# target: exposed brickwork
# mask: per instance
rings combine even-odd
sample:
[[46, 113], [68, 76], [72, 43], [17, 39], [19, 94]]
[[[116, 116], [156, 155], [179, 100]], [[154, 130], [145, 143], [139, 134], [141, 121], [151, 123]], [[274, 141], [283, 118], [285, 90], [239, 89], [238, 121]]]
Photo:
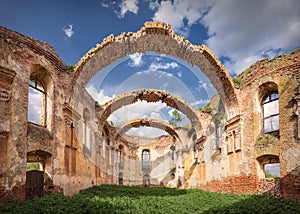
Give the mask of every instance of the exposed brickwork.
[[8, 191], [1, 187], [0, 190], [0, 195], [1, 195], [0, 199], [0, 203], [6, 203], [21, 199], [25, 199], [25, 185], [19, 184], [20, 185], [16, 184], [10, 191]]
[[271, 60], [267, 59], [266, 58], [258, 61], [252, 65], [248, 68], [242, 73], [238, 77], [242, 79], [243, 86], [249, 84], [254, 81], [259, 77], [261, 77], [265, 75], [269, 75], [270, 73], [281, 72], [293, 78], [294, 77], [298, 82], [299, 84], [300, 76], [300, 72], [295, 72], [300, 70], [300, 51], [299, 49], [289, 54], [286, 54], [280, 55]]
[[111, 100], [104, 105], [103, 108], [99, 108], [97, 112], [99, 119], [99, 127], [100, 129], [104, 126], [105, 122], [110, 115], [115, 111], [126, 105], [128, 105], [136, 102], [139, 100], [144, 100], [148, 102], [156, 102], [161, 101], [165, 103], [169, 106], [174, 108], [180, 111], [186, 115], [190, 119], [191, 123], [197, 131], [201, 130], [201, 120], [200, 122], [195, 109], [191, 105], [181, 98], [177, 96], [164, 91], [155, 90], [151, 89], [141, 89], [133, 91], [124, 93]]
[[300, 171], [299, 167], [290, 173], [289, 173], [282, 178], [281, 179], [282, 196], [286, 198], [289, 198], [294, 199], [300, 201], [300, 175], [299, 171]]
[[116, 138], [123, 135], [129, 130], [133, 127], [137, 128], [143, 126], [151, 127], [160, 129], [165, 131], [175, 138], [179, 140], [180, 140], [178, 135], [176, 131], [170, 124], [163, 121], [150, 118], [142, 118], [140, 119], [132, 120], [125, 124], [121, 126], [115, 134]]
[[[27, 162], [39, 162], [43, 164], [45, 173], [48, 177], [46, 186], [50, 188], [48, 192], [59, 191], [67, 195], [75, 194], [81, 189], [100, 184], [117, 184], [121, 174], [125, 185], [143, 185], [145, 175], [149, 176], [150, 184], [184, 188], [195, 187], [212, 191], [242, 193], [253, 193], [269, 191], [270, 184], [265, 185], [263, 169], [265, 163], [280, 163], [280, 174], [282, 197], [299, 200], [300, 184], [300, 109], [300, 70], [299, 59], [300, 51], [296, 50], [292, 53], [279, 56], [271, 60], [264, 59], [256, 63], [236, 78], [241, 78], [241, 85], [235, 88], [227, 71], [207, 47], [193, 45], [183, 38], [174, 34], [170, 25], [158, 22], [148, 22], [137, 33], [124, 33], [117, 37], [111, 35], [84, 56], [77, 65], [74, 73], [64, 72], [65, 65], [54, 52], [53, 48], [46, 44], [4, 28], [0, 26], [0, 188], [1, 202], [25, 198], [26, 170]], [[199, 67], [209, 78], [219, 94], [212, 97], [210, 111], [198, 111], [192, 108], [189, 103], [169, 93], [153, 90], [139, 90], [126, 93], [106, 104], [103, 108], [95, 107], [95, 102], [85, 89], [87, 82], [102, 68], [129, 54], [152, 51], [177, 57]], [[192, 127], [174, 128], [162, 122], [151, 121], [147, 119], [137, 120], [119, 133], [121, 127], [115, 127], [106, 121], [110, 114], [122, 106], [133, 103], [139, 99], [153, 102], [162, 101], [186, 114], [192, 123]], [[40, 76], [46, 85], [47, 95], [45, 126], [28, 123], [28, 83], [32, 75]], [[263, 113], [261, 103], [264, 96], [271, 91], [278, 91], [279, 97], [278, 101], [280, 130], [278, 136], [271, 137], [263, 132]], [[172, 134], [153, 139], [120, 135], [129, 128], [142, 125], [163, 128]], [[150, 166], [142, 167], [142, 150], [150, 150]], [[272, 195], [277, 195], [277, 187], [271, 191]]]
[[4, 38], [8, 43], [13, 43], [20, 47], [22, 47], [26, 46], [37, 54], [42, 55], [53, 64], [58, 71], [64, 71], [66, 66], [65, 65], [65, 64], [58, 56], [55, 52], [55, 50], [51, 46], [44, 42], [39, 41], [32, 38], [27, 37], [16, 32], [0, 26], [0, 37]]
[[258, 188], [257, 193], [260, 194], [266, 195], [278, 198], [281, 197], [282, 197], [281, 184], [280, 178], [264, 178], [266, 179], [261, 179], [259, 180], [259, 184]]
[[255, 175], [249, 175], [244, 174], [237, 176], [233, 176], [222, 178], [222, 180], [214, 180], [207, 182], [204, 184], [197, 186], [197, 188], [203, 189], [203, 190], [216, 192], [227, 193], [234, 193], [243, 194], [241, 193], [250, 194], [254, 194], [256, 189], [258, 185], [258, 177]]
[[230, 75], [226, 69], [209, 49], [205, 45], [199, 46], [193, 45], [182, 37], [175, 35], [170, 25], [159, 22], [146, 22], [144, 26], [136, 33], [124, 33], [118, 36], [110, 35], [104, 39], [102, 43], [93, 48], [84, 56], [82, 58], [76, 66], [75, 73], [72, 85], [81, 87], [86, 85], [91, 78], [100, 70], [106, 66], [113, 63], [118, 59], [122, 58], [129, 54], [138, 53], [145, 53], [148, 51], [154, 51], [158, 53], [171, 55], [187, 61], [193, 65], [197, 65], [207, 76], [211, 81], [213, 85], [218, 91], [227, 107], [231, 109], [229, 117], [233, 117], [238, 113], [237, 104], [237, 99]]

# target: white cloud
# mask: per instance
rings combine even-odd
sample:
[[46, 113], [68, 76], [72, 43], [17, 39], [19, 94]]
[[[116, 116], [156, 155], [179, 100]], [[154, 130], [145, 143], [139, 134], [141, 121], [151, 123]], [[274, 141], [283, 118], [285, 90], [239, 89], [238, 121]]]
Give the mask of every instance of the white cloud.
[[149, 4], [149, 8], [152, 10], [156, 10], [160, 5], [158, 2], [158, 0], [154, 0], [156, 1], [151, 1]]
[[[157, 78], [159, 79], [166, 78], [172, 78], [173, 76], [173, 74], [171, 73], [165, 72], [163, 71], [151, 70], [151, 67], [150, 69], [143, 71], [137, 72], [136, 75], [140, 75], [151, 74]], [[151, 73], [152, 72], [154, 73]]]
[[160, 5], [157, 1], [149, 3], [149, 8], [156, 11], [153, 18], [154, 21], [162, 21], [172, 25], [173, 29], [176, 33], [181, 34], [184, 36], [189, 36], [189, 29], [193, 24], [197, 24], [207, 10], [209, 5], [208, 5], [206, 0], [176, 0], [172, 1], [168, 0], [166, 1], [161, 1]]
[[152, 71], [156, 71], [161, 69], [166, 70], [171, 68], [173, 69], [179, 67], [177, 63], [176, 62], [173, 62], [169, 63], [164, 63], [166, 64], [160, 63], [151, 63], [148, 69], [148, 70]]
[[102, 7], [107, 8], [111, 7], [110, 6], [108, 3], [102, 2], [100, 3]]
[[118, 13], [119, 18], [124, 18], [125, 14], [128, 12], [130, 12], [134, 14], [137, 14], [138, 12], [139, 7], [138, 6], [138, 0], [124, 0], [120, 3], [119, 7], [120, 5], [120, 11]]
[[207, 30], [208, 38], [205, 43], [219, 58], [224, 59], [224, 64], [231, 73], [239, 73], [259, 59], [265, 57], [272, 58], [279, 54], [289, 52], [296, 48], [300, 47], [300, 0], [257, 0], [249, 1], [229, 0], [225, 1], [213, 0], [168, 0], [159, 2], [157, 0], [149, 2], [149, 6], [155, 13], [152, 19], [156, 21], [162, 21], [171, 24], [175, 33], [188, 37], [191, 25], [202, 23]]
[[151, 118], [159, 120], [166, 121], [162, 116], [161, 113], [157, 112], [152, 112], [149, 114], [149, 118]]
[[205, 15], [201, 21], [207, 28], [209, 37], [206, 41], [207, 46], [219, 57], [226, 57], [230, 59], [226, 61], [225, 66], [233, 73], [239, 73], [256, 61], [264, 57], [272, 57], [280, 53], [289, 51], [294, 48], [299, 47], [300, 35], [300, 2], [296, 0], [285, 0], [287, 1], [275, 0], [270, 1], [266, 0], [243, 1], [242, 3], [237, 0], [231, 0], [227, 1], [214, 1], [209, 12]]
[[143, 63], [142, 56], [144, 55], [141, 53], [134, 53], [136, 54], [129, 55], [129, 58], [133, 61], [131, 61], [127, 64], [132, 67], [140, 67]]
[[162, 119], [163, 117], [162, 115], [158, 116], [158, 115], [162, 109], [166, 107], [166, 104], [161, 102], [149, 103], [145, 101], [140, 101], [140, 100], [136, 102], [136, 103], [124, 106], [111, 114], [108, 120], [113, 122], [114, 124], [119, 125], [120, 125], [130, 120], [139, 118], [143, 118], [152, 116], [156, 116], [154, 118], [158, 119]]
[[40, 119], [41, 115], [43, 96], [42, 98], [42, 93], [37, 91], [38, 90], [34, 90], [31, 88], [29, 88], [28, 99], [28, 121], [38, 124], [40, 124]]
[[73, 25], [71, 24], [69, 24], [67, 28], [63, 28], [63, 30], [67, 37], [70, 38], [74, 33], [73, 29]]
[[103, 104], [110, 100], [114, 98], [116, 96], [110, 97], [104, 94], [104, 90], [97, 91], [97, 89], [92, 85], [88, 85], [90, 86], [86, 87], [87, 92], [91, 95], [94, 100], [99, 102], [99, 104]]
[[201, 91], [202, 87], [205, 91], [206, 90], [208, 89], [207, 85], [208, 87], [207, 83], [201, 80], [198, 81], [199, 85], [197, 89], [199, 91]]
[[182, 76], [182, 72], [181, 71], [177, 73], [178, 77], [181, 78]]
[[192, 106], [195, 106], [207, 104], [210, 100], [198, 100], [196, 101], [191, 103]]
[[163, 135], [167, 135], [167, 133], [163, 130], [151, 127], [141, 127], [137, 128], [132, 128], [128, 131], [125, 133], [132, 136], [136, 136], [145, 137], [154, 138], [159, 137]]

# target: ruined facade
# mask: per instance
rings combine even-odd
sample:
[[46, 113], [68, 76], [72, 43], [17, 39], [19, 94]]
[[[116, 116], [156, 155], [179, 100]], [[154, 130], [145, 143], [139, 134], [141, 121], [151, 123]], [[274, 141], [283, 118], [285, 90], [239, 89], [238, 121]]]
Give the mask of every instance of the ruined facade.
[[[228, 72], [207, 47], [193, 45], [182, 37], [175, 35], [170, 26], [163, 23], [147, 22], [137, 33], [125, 33], [115, 37], [111, 35], [86, 54], [77, 64], [74, 71], [70, 72], [64, 62], [55, 54], [54, 49], [47, 44], [22, 35], [16, 32], [0, 27], [0, 180], [0, 202], [6, 202], [21, 198], [40, 196], [57, 190], [69, 196], [76, 193], [81, 189], [100, 184], [143, 185], [147, 186], [156, 185], [185, 188], [199, 188], [212, 191], [242, 193], [264, 193], [276, 196], [300, 200], [300, 51], [296, 49], [293, 53], [278, 56], [273, 59], [263, 59], [257, 62], [233, 79]], [[210, 80], [218, 94], [212, 98], [210, 108], [197, 110], [185, 101], [171, 94], [160, 91], [143, 89], [126, 93], [119, 96], [102, 106], [98, 106], [85, 89], [90, 79], [104, 67], [130, 54], [148, 51], [171, 55], [199, 67]], [[136, 102], [138, 99], [154, 102], [161, 101], [172, 107], [185, 113], [191, 122], [191, 126], [186, 128], [176, 128], [162, 122], [147, 118], [130, 121], [121, 127], [116, 127], [107, 121], [108, 116], [122, 106]], [[124, 134], [130, 127], [148, 126], [166, 130], [168, 135], [154, 139], [129, 136]], [[28, 93], [31, 89], [38, 94], [41, 107], [38, 118], [33, 121], [29, 121], [28, 109], [32, 107], [30, 103], [35, 97]], [[280, 163], [280, 179], [265, 179], [264, 166], [271, 163]], [[270, 112], [265, 110], [271, 106], [277, 106]]]

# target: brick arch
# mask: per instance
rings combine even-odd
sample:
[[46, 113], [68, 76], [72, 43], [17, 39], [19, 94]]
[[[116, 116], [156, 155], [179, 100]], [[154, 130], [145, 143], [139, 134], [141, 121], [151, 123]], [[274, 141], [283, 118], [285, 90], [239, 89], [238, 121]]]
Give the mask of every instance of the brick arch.
[[165, 91], [156, 90], [152, 89], [138, 89], [130, 92], [126, 92], [116, 97], [108, 102], [101, 108], [97, 110], [97, 117], [99, 122], [98, 125], [99, 129], [102, 130], [105, 124], [108, 117], [114, 112], [124, 106], [135, 103], [139, 100], [144, 100], [148, 102], [156, 102], [160, 101], [164, 102], [168, 106], [176, 109], [180, 111], [188, 117], [195, 130], [200, 133], [202, 129], [201, 123], [198, 117], [195, 109], [187, 102], [181, 98], [175, 95], [169, 93]]
[[278, 84], [274, 82], [268, 81], [263, 83], [259, 86], [258, 93], [258, 97], [260, 102], [262, 102], [262, 101], [265, 97], [267, 95], [272, 92], [277, 92], [278, 94]]
[[176, 131], [170, 124], [160, 120], [149, 118], [139, 118], [141, 119], [137, 119], [131, 120], [126, 123], [120, 127], [119, 126], [118, 130], [115, 135], [115, 140], [120, 136], [124, 134], [132, 128], [137, 128], [142, 126], [147, 127], [151, 127], [160, 129], [165, 131], [171, 135], [174, 139], [176, 139], [180, 140], [178, 133]]
[[201, 46], [193, 45], [181, 36], [177, 36], [173, 31], [171, 26], [161, 22], [146, 22], [142, 28], [135, 33], [131, 32], [127, 33], [123, 33], [118, 36], [111, 35], [104, 39], [102, 43], [93, 48], [84, 56], [81, 59], [76, 66], [72, 81], [71, 82], [71, 92], [76, 86], [81, 87], [85, 87], [91, 78], [102, 69], [108, 65], [116, 62], [116, 60], [123, 58], [130, 54], [139, 53], [145, 53], [148, 51], [153, 51], [157, 53], [170, 55], [186, 61], [193, 65], [197, 65], [209, 79], [220, 95], [221, 99], [225, 104], [226, 109], [229, 119], [237, 114], [238, 114], [238, 100], [233, 85], [232, 80], [228, 72], [225, 68], [215, 56], [206, 46], [202, 45]]

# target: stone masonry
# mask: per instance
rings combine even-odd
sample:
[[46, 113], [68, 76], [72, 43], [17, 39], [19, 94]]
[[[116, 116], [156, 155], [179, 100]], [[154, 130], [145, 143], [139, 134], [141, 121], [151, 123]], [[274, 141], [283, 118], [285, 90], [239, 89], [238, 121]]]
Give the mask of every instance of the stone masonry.
[[[45, 179], [40, 181], [42, 186], [41, 195], [49, 194], [56, 191], [69, 195], [77, 193], [82, 189], [95, 185], [108, 184], [156, 186], [164, 186], [184, 188], [198, 188], [211, 191], [237, 193], [266, 194], [300, 201], [300, 50], [278, 56], [273, 59], [263, 59], [252, 65], [235, 78], [231, 78], [227, 70], [207, 47], [194, 45], [182, 37], [174, 34], [171, 26], [160, 22], [146, 22], [140, 30], [134, 33], [124, 33], [118, 36], [111, 35], [91, 49], [77, 64], [74, 71], [70, 71], [51, 46], [0, 26], [0, 203], [30, 197], [32, 185], [27, 177], [36, 175], [30, 172], [29, 166], [39, 163]], [[104, 67], [129, 54], [148, 51], [171, 55], [199, 67], [210, 80], [218, 93], [212, 97], [209, 108], [195, 109], [184, 100], [164, 91], [142, 89], [124, 93], [102, 106], [98, 106], [96, 102], [87, 92], [85, 88], [90, 79]], [[183, 112], [191, 121], [191, 125], [186, 127], [173, 127], [169, 124], [149, 118], [137, 118], [120, 127], [114, 126], [107, 118], [115, 111], [123, 106], [135, 103], [139, 99], [154, 102], [160, 101]], [[264, 133], [264, 122], [263, 101], [268, 95], [278, 93], [279, 129], [271, 133]], [[31, 83], [42, 84], [40, 108], [44, 110], [40, 115], [39, 121], [35, 123], [28, 121]], [[131, 128], [142, 126], [155, 127], [166, 131], [167, 135], [157, 138], [149, 138], [129, 136], [124, 133]], [[264, 166], [275, 163], [280, 164], [280, 177], [275, 179], [265, 178]]]

